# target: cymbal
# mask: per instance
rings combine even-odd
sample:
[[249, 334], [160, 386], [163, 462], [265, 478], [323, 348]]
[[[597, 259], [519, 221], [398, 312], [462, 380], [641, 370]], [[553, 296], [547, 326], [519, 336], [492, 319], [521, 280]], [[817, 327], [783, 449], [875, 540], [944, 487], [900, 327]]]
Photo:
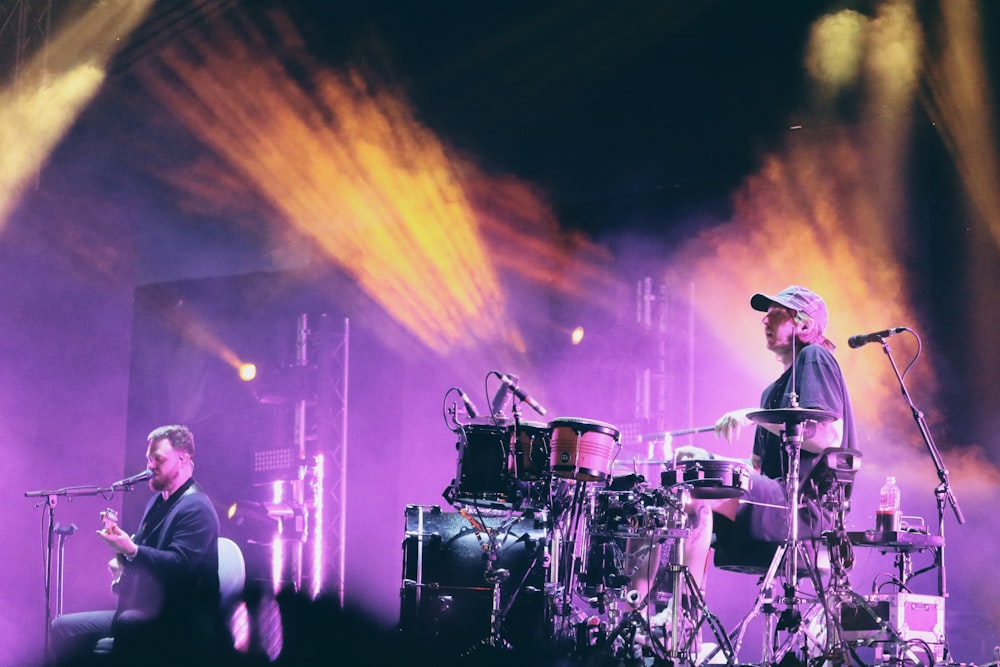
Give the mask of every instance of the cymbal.
[[751, 412], [746, 415], [749, 420], [756, 424], [776, 424], [799, 423], [807, 421], [824, 422], [834, 421], [838, 418], [837, 414], [828, 411], [806, 408], [778, 408], [776, 409], [768, 409]]

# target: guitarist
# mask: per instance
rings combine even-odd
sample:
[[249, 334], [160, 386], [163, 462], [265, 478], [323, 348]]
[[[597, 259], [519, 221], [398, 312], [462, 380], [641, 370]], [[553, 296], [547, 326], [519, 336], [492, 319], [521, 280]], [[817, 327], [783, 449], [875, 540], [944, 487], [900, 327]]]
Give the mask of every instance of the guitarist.
[[[142, 664], [149, 664], [151, 658], [168, 664], [182, 658], [199, 658], [218, 648], [224, 626], [219, 614], [218, 550], [219, 520], [211, 501], [194, 481], [194, 441], [192, 433], [185, 426], [169, 425], [155, 429], [148, 437], [147, 468], [153, 473], [148, 486], [157, 493], [148, 501], [137, 531], [131, 536], [106, 512], [103, 516], [105, 527], [97, 532], [115, 554], [111, 564], [112, 575], [116, 575], [117, 609], [66, 614], [54, 619], [51, 633], [55, 659], [59, 662], [91, 653], [102, 638], [113, 637], [112, 653], [120, 658], [142, 657]], [[164, 640], [172, 632], [182, 632], [183, 641]]]

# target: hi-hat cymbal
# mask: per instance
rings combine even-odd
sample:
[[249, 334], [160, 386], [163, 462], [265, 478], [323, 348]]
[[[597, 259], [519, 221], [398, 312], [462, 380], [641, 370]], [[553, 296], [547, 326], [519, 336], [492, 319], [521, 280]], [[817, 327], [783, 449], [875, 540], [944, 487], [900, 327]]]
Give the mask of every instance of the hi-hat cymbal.
[[801, 423], [806, 421], [827, 422], [836, 420], [838, 415], [828, 411], [806, 408], [778, 408], [776, 409], [766, 409], [748, 413], [747, 418], [755, 424], [776, 424]]

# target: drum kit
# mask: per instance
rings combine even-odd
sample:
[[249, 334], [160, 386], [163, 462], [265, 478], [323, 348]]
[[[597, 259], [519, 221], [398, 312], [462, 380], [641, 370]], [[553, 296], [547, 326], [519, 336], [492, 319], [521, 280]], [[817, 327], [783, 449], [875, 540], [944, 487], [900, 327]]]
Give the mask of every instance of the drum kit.
[[[401, 594], [401, 630], [412, 638], [432, 643], [436, 649], [464, 657], [484, 647], [537, 653], [665, 664], [734, 663], [746, 623], [729, 635], [707, 605], [684, 560], [684, 542], [690, 536], [689, 513], [694, 499], [740, 498], [750, 489], [751, 475], [746, 464], [729, 460], [642, 461], [661, 474], [652, 480], [637, 472], [614, 475], [622, 448], [621, 433], [612, 423], [564, 416], [545, 423], [520, 420], [516, 405], [513, 418], [479, 417], [456, 427], [457, 474], [443, 495], [456, 511], [443, 512], [438, 505], [407, 506]], [[797, 530], [797, 512], [790, 511], [789, 538], [780, 546], [763, 585], [770, 590], [776, 579], [784, 583], [782, 599], [788, 609], [797, 606], [799, 561], [805, 558]], [[759, 424], [780, 424], [796, 467], [803, 423], [833, 418], [828, 412], [795, 408], [754, 412], [749, 418]], [[705, 657], [700, 638], [705, 626], [715, 635], [714, 651]], [[789, 483], [790, 506], [797, 507], [800, 490]], [[752, 615], [763, 612], [763, 596]], [[774, 659], [774, 651], [765, 651], [765, 661]]]

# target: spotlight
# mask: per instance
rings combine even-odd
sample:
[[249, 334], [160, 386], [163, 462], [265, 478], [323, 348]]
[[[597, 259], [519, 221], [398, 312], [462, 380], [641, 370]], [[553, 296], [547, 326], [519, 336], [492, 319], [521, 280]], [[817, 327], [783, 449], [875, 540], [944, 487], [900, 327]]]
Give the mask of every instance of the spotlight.
[[582, 341], [584, 337], [584, 328], [581, 326], [577, 326], [571, 333], [571, 343], [574, 345], [579, 345]]
[[266, 363], [259, 367], [253, 364], [248, 363], [240, 365], [240, 378], [247, 382], [249, 389], [262, 404], [282, 404], [303, 400], [316, 400], [317, 369], [316, 365], [302, 366], [278, 366]]

